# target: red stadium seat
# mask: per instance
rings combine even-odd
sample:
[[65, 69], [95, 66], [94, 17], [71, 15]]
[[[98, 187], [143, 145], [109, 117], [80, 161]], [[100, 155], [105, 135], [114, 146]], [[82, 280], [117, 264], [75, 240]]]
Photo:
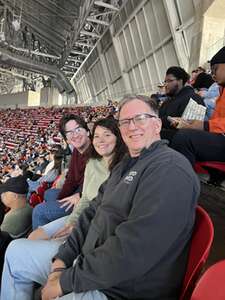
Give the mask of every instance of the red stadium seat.
[[183, 283], [181, 294], [179, 300], [184, 300], [189, 299], [192, 292], [195, 286], [197, 280], [208, 257], [209, 253], [212, 243], [214, 235], [214, 228], [211, 220], [209, 216], [205, 210], [198, 205], [196, 212], [196, 219], [192, 237], [187, 266], [186, 272]]
[[190, 300], [224, 300], [225, 298], [225, 288], [224, 284], [225, 272], [225, 260], [223, 260], [210, 267], [203, 275], [198, 282], [195, 288]]
[[207, 168], [210, 168], [215, 169], [220, 171], [225, 172], [225, 162], [210, 161], [208, 162], [197, 162], [195, 165], [195, 171], [198, 173], [204, 173], [208, 174]]

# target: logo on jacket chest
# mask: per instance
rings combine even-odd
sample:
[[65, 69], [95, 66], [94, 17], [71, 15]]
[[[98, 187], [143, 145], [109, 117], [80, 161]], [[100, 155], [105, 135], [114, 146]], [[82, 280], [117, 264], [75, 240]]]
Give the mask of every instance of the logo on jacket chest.
[[126, 177], [125, 176], [124, 181], [126, 184], [130, 184], [133, 180], [136, 175], [137, 175], [137, 171], [130, 171]]

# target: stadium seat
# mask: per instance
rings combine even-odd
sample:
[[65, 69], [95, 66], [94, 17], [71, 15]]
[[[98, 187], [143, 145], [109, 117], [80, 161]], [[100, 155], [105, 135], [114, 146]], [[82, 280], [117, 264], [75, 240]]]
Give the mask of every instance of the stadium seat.
[[209, 216], [205, 210], [199, 206], [198, 206], [196, 210], [196, 219], [192, 236], [191, 245], [190, 244], [189, 254], [186, 272], [183, 283], [181, 293], [179, 300], [183, 300], [190, 299], [190, 296], [195, 286], [197, 280], [208, 257], [209, 253], [212, 243], [214, 235], [214, 228], [211, 220]]
[[207, 169], [210, 168], [215, 169], [220, 171], [225, 172], [225, 162], [210, 161], [208, 162], [197, 162], [195, 165], [195, 171], [198, 173], [205, 173], [209, 174], [208, 173]]
[[190, 300], [224, 300], [225, 298], [225, 288], [224, 284], [225, 272], [225, 260], [222, 260], [209, 268], [203, 275], [198, 282], [195, 288]]

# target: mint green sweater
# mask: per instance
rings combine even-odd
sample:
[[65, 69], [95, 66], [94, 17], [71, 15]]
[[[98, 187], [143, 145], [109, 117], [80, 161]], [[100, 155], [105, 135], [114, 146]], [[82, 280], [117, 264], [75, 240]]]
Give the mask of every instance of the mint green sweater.
[[66, 221], [66, 224], [75, 224], [76, 226], [76, 223], [79, 217], [82, 212], [89, 204], [89, 202], [97, 196], [98, 190], [100, 186], [108, 177], [110, 172], [109, 173], [108, 167], [104, 159], [99, 160], [95, 159], [90, 159], [86, 165], [84, 176], [84, 181], [83, 185], [82, 196], [80, 200], [76, 206], [74, 207], [73, 211], [68, 217]]

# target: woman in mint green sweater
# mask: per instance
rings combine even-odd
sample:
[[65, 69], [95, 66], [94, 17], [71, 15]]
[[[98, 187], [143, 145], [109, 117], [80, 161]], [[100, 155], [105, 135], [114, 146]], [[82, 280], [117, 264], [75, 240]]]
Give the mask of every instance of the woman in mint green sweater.
[[[123, 157], [126, 151], [126, 147], [122, 139], [115, 120], [106, 118], [98, 121], [94, 124], [92, 138], [92, 149], [89, 160], [85, 168], [84, 181], [82, 195], [78, 203], [74, 207], [73, 211], [70, 216], [63, 217], [38, 228], [30, 234], [29, 239], [46, 239], [66, 237], [71, 232], [83, 210], [88, 206], [90, 201], [97, 195], [99, 187], [108, 177], [113, 168]], [[62, 201], [62, 207], [65, 207], [71, 204], [63, 199]]]

